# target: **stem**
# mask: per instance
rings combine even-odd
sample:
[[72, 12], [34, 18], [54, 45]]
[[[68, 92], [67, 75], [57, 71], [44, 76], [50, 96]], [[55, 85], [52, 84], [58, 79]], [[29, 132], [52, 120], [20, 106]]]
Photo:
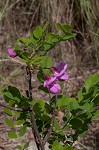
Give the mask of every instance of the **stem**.
[[51, 135], [54, 125], [55, 112], [57, 101], [58, 95], [56, 94], [55, 104], [55, 108], [54, 108], [52, 117], [50, 127], [47, 134], [42, 142], [44, 146], [46, 143], [49, 139]]
[[42, 142], [44, 146], [46, 143], [49, 139], [51, 135], [53, 128], [54, 124], [55, 112], [53, 110], [53, 113], [51, 121], [50, 127], [47, 134], [46, 135], [43, 141]]
[[30, 112], [32, 125], [32, 129], [35, 131], [33, 133], [35, 138], [38, 149], [39, 150], [40, 150], [41, 147], [41, 150], [44, 150], [44, 145], [42, 144], [40, 135], [38, 131], [38, 129], [36, 123], [34, 113], [32, 109]]
[[[45, 150], [44, 145], [42, 144], [40, 135], [36, 124], [35, 115], [33, 111], [33, 107], [34, 106], [30, 105], [30, 110], [29, 110], [31, 118], [32, 125], [32, 129], [35, 140], [38, 150]], [[27, 77], [28, 83], [28, 91], [26, 91], [27, 97], [30, 99], [32, 99], [32, 85], [31, 81], [32, 77], [31, 72], [28, 66], [27, 66], [26, 70], [27, 74], [28, 79]]]
[[20, 109], [22, 108], [13, 107], [6, 105], [0, 102], [0, 106], [5, 107], [3, 108], [7, 108], [11, 110], [22, 112], [29, 111], [29, 110], [28, 106], [27, 108], [24, 108]]

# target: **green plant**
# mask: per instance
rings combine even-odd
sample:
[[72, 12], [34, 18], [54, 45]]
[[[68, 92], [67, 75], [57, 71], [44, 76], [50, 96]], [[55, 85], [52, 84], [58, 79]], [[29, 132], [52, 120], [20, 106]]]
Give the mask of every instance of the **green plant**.
[[[7, 105], [0, 102], [0, 106], [4, 107], [5, 112], [11, 119], [6, 118], [5, 123], [13, 129], [11, 132], [8, 132], [8, 138], [20, 138], [26, 134], [27, 126], [31, 128], [33, 133], [38, 150], [44, 150], [47, 142], [49, 143], [49, 147], [53, 150], [72, 150], [73, 142], [77, 140], [77, 138], [83, 135], [87, 132], [88, 126], [92, 119], [99, 117], [99, 111], [96, 111], [95, 108], [99, 103], [98, 101], [99, 97], [99, 74], [93, 74], [86, 80], [84, 88], [78, 92], [77, 98], [71, 98], [66, 95], [61, 94], [60, 89], [61, 91], [60, 82], [68, 79], [68, 75], [65, 72], [67, 66], [64, 62], [60, 63], [57, 67], [52, 66], [52, 61], [50, 57], [46, 56], [47, 52], [54, 48], [56, 44], [62, 41], [66, 41], [76, 36], [72, 33], [72, 29], [70, 25], [66, 24], [64, 25], [57, 23], [56, 26], [61, 32], [60, 34], [50, 33], [52, 32], [46, 32], [49, 24], [47, 22], [43, 27], [37, 26], [34, 30], [32, 34], [27, 38], [19, 38], [15, 47], [15, 51], [12, 50], [8, 51], [11, 57], [19, 56], [26, 65], [26, 71], [25, 75], [28, 83], [28, 90], [26, 90], [26, 98], [15, 86], [10, 86], [6, 89], [1, 89], [0, 91], [3, 96], [4, 100], [9, 104]], [[44, 99], [34, 100], [32, 91], [33, 87], [32, 82], [33, 73], [37, 74], [37, 78], [41, 84], [38, 89], [48, 94], [49, 98], [49, 103], [45, 102]], [[18, 149], [22, 150], [27, 149], [29, 145], [29, 140], [27, 143], [23, 144], [17, 146]], [[64, 113], [62, 119], [59, 121], [56, 114], [63, 111]], [[66, 130], [74, 131], [74, 134], [69, 134]], [[20, 129], [16, 128], [20, 125]], [[13, 118], [17, 118], [14, 121]]]

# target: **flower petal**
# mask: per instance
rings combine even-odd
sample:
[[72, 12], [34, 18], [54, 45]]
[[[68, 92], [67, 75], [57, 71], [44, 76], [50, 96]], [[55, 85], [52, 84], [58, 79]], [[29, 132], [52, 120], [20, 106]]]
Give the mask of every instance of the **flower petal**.
[[62, 62], [59, 63], [57, 67], [56, 65], [56, 67], [51, 69], [52, 73], [53, 71], [54, 76], [58, 78], [58, 77], [62, 76], [65, 72], [67, 68], [67, 64], [66, 63], [62, 61]]
[[44, 81], [44, 87], [46, 87], [53, 83], [54, 81], [55, 83], [56, 77], [52, 77], [49, 79]]
[[16, 52], [12, 49], [8, 49], [7, 51], [10, 57], [14, 57], [13, 58], [17, 56]]
[[51, 93], [56, 94], [61, 90], [61, 88], [59, 84], [55, 83], [53, 84], [52, 84], [49, 86], [48, 87]]
[[69, 79], [69, 75], [68, 74], [64, 74], [58, 78], [60, 82], [61, 81], [64, 81]]
[[63, 70], [65, 71], [67, 68], [67, 64], [63, 61], [59, 63], [59, 64], [55, 67], [59, 73], [60, 72]]

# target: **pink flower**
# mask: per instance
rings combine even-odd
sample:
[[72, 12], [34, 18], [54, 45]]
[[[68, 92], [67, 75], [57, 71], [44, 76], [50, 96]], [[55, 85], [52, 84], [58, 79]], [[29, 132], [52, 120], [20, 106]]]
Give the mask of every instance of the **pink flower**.
[[7, 51], [10, 57], [14, 57], [13, 58], [17, 56], [16, 52], [12, 49], [9, 48]]
[[56, 94], [61, 90], [61, 88], [59, 84], [57, 83], [56, 82], [56, 77], [50, 77], [49, 75], [45, 75], [45, 79], [46, 79], [44, 82], [44, 87], [47, 87], [51, 93]]
[[64, 81], [69, 79], [69, 75], [65, 73], [65, 72], [67, 68], [67, 64], [66, 63], [62, 61], [63, 62], [61, 62], [55, 67], [51, 68], [52, 73], [53, 71], [54, 77], [55, 77], [60, 81]]

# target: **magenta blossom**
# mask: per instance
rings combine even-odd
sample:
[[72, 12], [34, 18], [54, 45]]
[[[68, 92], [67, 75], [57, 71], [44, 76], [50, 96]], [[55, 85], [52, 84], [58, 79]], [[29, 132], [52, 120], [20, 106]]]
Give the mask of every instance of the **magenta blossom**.
[[45, 75], [46, 80], [44, 82], [44, 87], [47, 87], [51, 93], [56, 94], [61, 90], [61, 88], [59, 84], [57, 83], [56, 82], [56, 77], [50, 77], [49, 75]]
[[7, 51], [10, 57], [14, 57], [13, 58], [17, 56], [16, 52], [12, 49], [9, 48]]
[[65, 73], [65, 72], [67, 68], [67, 64], [63, 61], [61, 62], [55, 67], [51, 68], [52, 73], [53, 71], [54, 77], [55, 77], [60, 81], [64, 81], [69, 79], [69, 75]]

